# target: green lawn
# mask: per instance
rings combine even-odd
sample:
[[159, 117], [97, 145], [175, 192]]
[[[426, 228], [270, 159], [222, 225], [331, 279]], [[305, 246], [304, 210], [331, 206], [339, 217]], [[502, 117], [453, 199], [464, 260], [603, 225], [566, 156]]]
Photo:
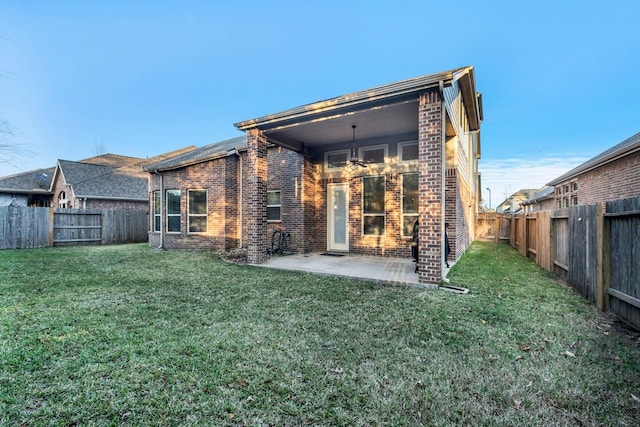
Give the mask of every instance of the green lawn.
[[351, 426], [484, 425], [540, 426], [559, 425], [640, 425], [640, 349], [637, 335], [598, 313], [592, 306], [506, 245], [475, 243], [449, 274], [453, 283], [470, 289], [468, 296], [439, 291], [383, 287], [366, 283], [231, 264], [208, 252], [159, 251], [140, 245], [1, 251], [0, 259], [0, 426], [142, 425], [347, 425]]

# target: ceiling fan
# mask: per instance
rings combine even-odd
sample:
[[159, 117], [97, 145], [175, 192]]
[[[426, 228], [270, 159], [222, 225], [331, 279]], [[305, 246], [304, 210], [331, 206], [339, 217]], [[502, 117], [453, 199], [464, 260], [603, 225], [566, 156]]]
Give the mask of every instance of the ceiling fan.
[[356, 151], [355, 138], [355, 132], [356, 126], [354, 123], [352, 126], [352, 150], [351, 157], [349, 160], [353, 168], [357, 168], [358, 166], [363, 167], [367, 167], [367, 164], [359, 158]]

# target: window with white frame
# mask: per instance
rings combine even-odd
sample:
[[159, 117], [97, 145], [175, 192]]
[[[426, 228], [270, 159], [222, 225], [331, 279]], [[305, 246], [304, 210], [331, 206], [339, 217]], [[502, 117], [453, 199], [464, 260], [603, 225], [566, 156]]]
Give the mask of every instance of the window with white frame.
[[166, 204], [167, 232], [180, 232], [180, 214], [181, 194], [181, 190], [167, 190], [166, 195]]
[[68, 207], [68, 202], [66, 194], [63, 190], [59, 193], [58, 200], [58, 207], [63, 209]]
[[188, 190], [188, 233], [207, 233], [207, 190]]
[[377, 236], [384, 235], [385, 231], [385, 176], [371, 176], [369, 177], [363, 177], [363, 234]]
[[388, 155], [388, 145], [378, 145], [376, 146], [372, 146], [359, 148], [359, 159], [368, 164], [384, 164], [386, 159]]
[[277, 222], [281, 221], [281, 191], [279, 190], [267, 191], [267, 222]]
[[398, 144], [398, 158], [400, 163], [413, 162], [417, 162], [419, 159], [418, 141], [410, 141], [408, 142], [403, 142]]
[[326, 171], [338, 170], [345, 167], [349, 163], [350, 154], [349, 150], [341, 150], [339, 151], [333, 151], [325, 153], [325, 162], [324, 166]]
[[407, 173], [402, 175], [402, 236], [413, 236], [413, 226], [418, 217], [418, 173]]
[[161, 232], [161, 202], [162, 204], [161, 195], [161, 191], [154, 191], [153, 194], [153, 232]]

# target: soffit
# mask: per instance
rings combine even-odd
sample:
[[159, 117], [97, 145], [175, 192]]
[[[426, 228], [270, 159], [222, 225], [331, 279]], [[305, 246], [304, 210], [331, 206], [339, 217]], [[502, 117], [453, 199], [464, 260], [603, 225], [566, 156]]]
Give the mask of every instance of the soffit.
[[315, 147], [326, 145], [351, 142], [352, 138], [352, 125], [356, 125], [356, 137], [357, 141], [396, 135], [401, 135], [418, 132], [418, 98], [401, 100], [391, 104], [369, 106], [365, 109], [336, 112], [328, 116], [311, 117], [306, 120], [281, 125], [264, 131], [268, 139], [279, 145], [284, 145], [294, 149], [303, 146]]

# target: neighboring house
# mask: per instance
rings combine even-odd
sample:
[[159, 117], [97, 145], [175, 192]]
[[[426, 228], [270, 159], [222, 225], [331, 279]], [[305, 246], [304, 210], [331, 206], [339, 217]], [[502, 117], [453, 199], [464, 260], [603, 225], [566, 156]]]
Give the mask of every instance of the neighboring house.
[[9, 206], [9, 205], [29, 207], [50, 207], [53, 199], [50, 191], [51, 179], [55, 168], [53, 168], [38, 169], [8, 176], [0, 178], [0, 206]]
[[539, 190], [535, 193], [528, 199], [521, 203], [522, 208], [524, 209], [526, 213], [539, 211], [544, 210], [553, 210], [555, 206], [554, 188], [549, 186], [545, 186]]
[[539, 191], [536, 189], [521, 189], [508, 197], [503, 201], [496, 207], [496, 212], [504, 214], [515, 214], [519, 213], [522, 209], [521, 205], [529, 199]]
[[149, 187], [153, 217], [151, 222], [150, 245], [171, 248], [207, 247], [222, 250], [241, 246], [247, 249], [248, 261], [253, 264], [265, 263], [271, 244], [271, 233], [277, 229], [291, 234], [291, 245], [296, 252], [322, 251], [383, 256], [410, 257], [414, 222], [419, 221], [419, 281], [426, 284], [438, 284], [443, 278], [445, 221], [451, 248], [450, 259], [455, 261], [466, 249], [472, 240], [479, 195], [480, 126], [482, 119], [482, 97], [476, 90], [473, 67], [465, 67], [385, 85], [237, 123], [236, 127], [248, 135], [207, 146], [162, 162], [144, 165], [150, 174]]
[[57, 208], [96, 209], [131, 209], [148, 210], [148, 187], [147, 182], [148, 176], [141, 168], [142, 159], [131, 157], [110, 154], [106, 154], [88, 159], [77, 161], [58, 160], [52, 180], [51, 191], [53, 195], [53, 206]]
[[548, 183], [555, 188], [555, 209], [578, 205], [586, 205], [618, 199], [640, 196], [640, 132], [607, 150]]
[[138, 209], [148, 211], [148, 174], [142, 170], [141, 165], [149, 161], [158, 161], [167, 156], [173, 156], [182, 152], [196, 149], [192, 146], [150, 159], [146, 159], [110, 154], [105, 154], [78, 161], [58, 160], [55, 167], [35, 170], [0, 178], [0, 206], [15, 205], [20, 206], [88, 209]]

